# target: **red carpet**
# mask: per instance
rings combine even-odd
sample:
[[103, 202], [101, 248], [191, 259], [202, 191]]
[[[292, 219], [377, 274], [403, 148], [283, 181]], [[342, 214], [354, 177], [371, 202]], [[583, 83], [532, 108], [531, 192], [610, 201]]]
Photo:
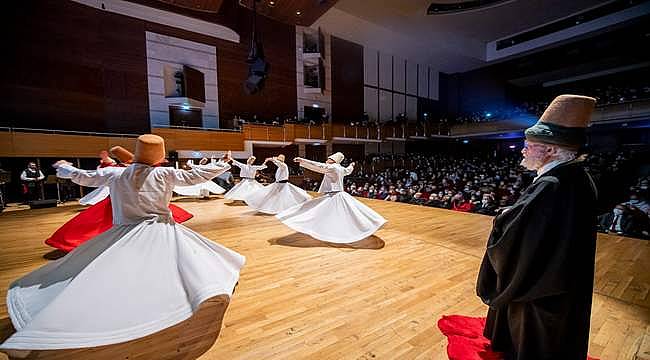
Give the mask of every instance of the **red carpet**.
[[[491, 350], [490, 341], [482, 335], [485, 324], [485, 318], [479, 318], [456, 315], [444, 315], [438, 322], [438, 326], [440, 330], [448, 339], [447, 353], [450, 360], [499, 360], [503, 359], [502, 353], [495, 352]], [[599, 360], [588, 356], [586, 360]]]
[[[86, 241], [108, 230], [112, 225], [112, 209], [109, 197], [81, 212], [62, 226], [49, 238], [44, 242], [47, 244], [58, 249], [69, 252]], [[192, 214], [173, 204], [168, 204], [175, 222], [182, 223], [192, 218]]]

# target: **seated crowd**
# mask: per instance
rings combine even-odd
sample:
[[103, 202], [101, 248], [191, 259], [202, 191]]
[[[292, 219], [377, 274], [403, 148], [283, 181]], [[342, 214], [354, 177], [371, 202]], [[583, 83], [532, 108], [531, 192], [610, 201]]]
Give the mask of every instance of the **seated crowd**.
[[[357, 166], [354, 173], [345, 179], [345, 191], [355, 196], [381, 200], [407, 203], [489, 215], [494, 215], [502, 208], [512, 205], [534, 178], [535, 174], [526, 170], [518, 164], [522, 158], [518, 152], [514, 152], [501, 158], [491, 158], [476, 156], [410, 154], [406, 155], [374, 154], [356, 162]], [[603, 206], [602, 214], [599, 218], [599, 230], [637, 237], [647, 237], [650, 229], [650, 210], [648, 186], [649, 177], [647, 175], [637, 179], [629, 191], [629, 197], [623, 201], [616, 195], [604, 192], [603, 196], [616, 197], [612, 199], [600, 199]], [[622, 176], [620, 170], [631, 162], [629, 155], [619, 152], [589, 155], [585, 160], [587, 165], [600, 187], [610, 186], [599, 181]], [[319, 179], [306, 176], [301, 186], [307, 190], [318, 191]], [[620, 202], [613, 210], [607, 211], [609, 203]]]

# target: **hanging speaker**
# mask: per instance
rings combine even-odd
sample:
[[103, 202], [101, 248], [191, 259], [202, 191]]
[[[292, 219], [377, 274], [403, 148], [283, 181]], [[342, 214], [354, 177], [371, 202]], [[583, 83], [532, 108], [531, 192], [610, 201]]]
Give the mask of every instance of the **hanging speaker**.
[[249, 73], [250, 73], [262, 76], [266, 76], [268, 65], [263, 59], [259, 58], [258, 57], [249, 67]]
[[251, 74], [246, 80], [244, 83], [244, 90], [248, 95], [253, 94], [257, 92], [262, 89], [261, 88], [263, 83], [264, 77], [259, 75]]

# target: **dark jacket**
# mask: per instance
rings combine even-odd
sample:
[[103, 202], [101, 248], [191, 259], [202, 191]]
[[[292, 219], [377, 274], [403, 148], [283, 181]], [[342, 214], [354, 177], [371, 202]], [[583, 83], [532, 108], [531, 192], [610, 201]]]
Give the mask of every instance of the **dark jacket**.
[[477, 295], [490, 307], [484, 334], [490, 339], [494, 350], [507, 352], [513, 359], [586, 359], [588, 342], [593, 285], [596, 238], [596, 207], [597, 191], [592, 179], [579, 161], [570, 161], [552, 169], [532, 183], [510, 209], [496, 216], [493, 225], [477, 281]]

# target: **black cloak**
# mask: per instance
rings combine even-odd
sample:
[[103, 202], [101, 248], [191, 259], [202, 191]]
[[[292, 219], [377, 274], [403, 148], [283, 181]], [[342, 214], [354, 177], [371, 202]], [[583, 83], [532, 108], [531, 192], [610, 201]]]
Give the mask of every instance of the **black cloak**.
[[567, 359], [586, 360], [588, 347], [596, 242], [596, 208], [597, 190], [592, 178], [579, 161], [575, 160], [558, 165], [534, 181], [523, 193], [513, 206], [495, 217], [492, 229], [477, 280], [477, 294], [489, 308], [484, 335], [491, 340], [493, 350], [506, 352], [508, 359]]

